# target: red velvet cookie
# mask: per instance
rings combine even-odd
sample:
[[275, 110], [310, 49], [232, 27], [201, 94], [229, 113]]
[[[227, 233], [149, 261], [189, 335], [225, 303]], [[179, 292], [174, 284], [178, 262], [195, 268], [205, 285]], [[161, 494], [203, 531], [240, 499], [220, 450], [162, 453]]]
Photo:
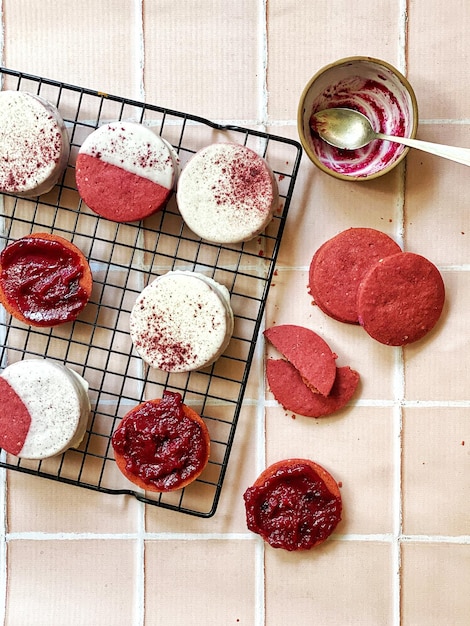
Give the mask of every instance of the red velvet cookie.
[[181, 489], [193, 481], [202, 473], [208, 462], [210, 450], [210, 438], [206, 424], [195, 411], [183, 403], [179, 393], [164, 391], [163, 398], [143, 402], [126, 414], [113, 434], [112, 443], [117, 466], [128, 480], [145, 490], [159, 492], [166, 492]]
[[400, 346], [417, 341], [427, 334], [436, 324], [442, 312], [445, 299], [445, 289], [442, 277], [435, 265], [421, 255], [408, 252], [393, 255], [383, 259], [372, 267], [362, 281], [358, 293], [358, 311], [360, 323], [371, 337], [384, 344]]
[[24, 359], [9, 365], [0, 373], [0, 447], [19, 458], [41, 459], [61, 454], [71, 447], [78, 447], [85, 434], [90, 412], [90, 403], [88, 395], [88, 383], [74, 371], [61, 364], [45, 359]]
[[327, 343], [317, 334], [312, 330], [296, 325], [277, 325], [264, 331], [264, 336], [298, 371], [305, 384], [314, 391], [326, 396], [330, 393], [336, 376], [336, 365], [335, 361], [337, 357], [331, 350]]
[[326, 242], [317, 250], [312, 259], [309, 271], [309, 290], [315, 302], [323, 312], [339, 321], [358, 324], [357, 301], [357, 291], [362, 279], [371, 267], [381, 259], [402, 251], [397, 243], [383, 232], [369, 228], [351, 228], [340, 233]]
[[298, 371], [292, 364], [284, 360], [268, 359], [266, 366], [266, 372], [269, 388], [278, 402], [287, 410], [303, 416], [318, 418], [329, 415], [343, 408], [354, 395], [359, 381], [359, 374], [347, 366], [337, 368], [335, 381], [328, 396], [313, 392], [303, 381]]
[[142, 124], [127, 122], [113, 122], [100, 127], [88, 136], [80, 148], [76, 163], [76, 183], [79, 194], [88, 207], [104, 218], [117, 222], [129, 222], [141, 220], [162, 209], [166, 204], [174, 188], [179, 169], [178, 159], [172, 147], [156, 133]]
[[331, 534], [341, 520], [342, 500], [338, 485], [335, 480], [324, 468], [310, 460], [302, 459], [288, 459], [275, 463], [263, 471], [252, 486], [244, 492], [247, 525], [250, 531], [259, 534], [271, 547], [285, 549], [289, 551], [306, 550], [323, 543]]
[[0, 255], [0, 301], [11, 315], [26, 324], [38, 327], [50, 327], [75, 320], [88, 302], [92, 289], [92, 274], [87, 261], [82, 252], [73, 244], [64, 238], [48, 233], [34, 233], [21, 238], [7, 245]]

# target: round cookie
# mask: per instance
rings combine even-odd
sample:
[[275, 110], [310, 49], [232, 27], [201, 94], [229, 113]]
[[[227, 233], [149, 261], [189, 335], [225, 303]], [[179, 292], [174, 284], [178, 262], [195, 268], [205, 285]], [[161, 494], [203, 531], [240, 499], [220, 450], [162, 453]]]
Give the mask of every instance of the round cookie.
[[80, 148], [76, 163], [76, 183], [79, 194], [86, 205], [96, 213], [109, 220], [117, 222], [131, 222], [141, 220], [160, 210], [166, 205], [175, 185], [179, 169], [178, 158], [171, 145], [143, 124], [127, 122], [113, 122], [100, 127], [87, 137]]
[[130, 332], [134, 347], [143, 360], [153, 367], [169, 372], [187, 372], [204, 368], [216, 361], [225, 350], [232, 336], [234, 322], [229, 293], [227, 289], [212, 279], [201, 274], [187, 271], [171, 271], [157, 278], [146, 287], [137, 298], [130, 315]]
[[435, 265], [421, 255], [408, 252], [404, 252], [384, 258], [373, 266], [364, 278], [358, 291], [358, 309], [359, 321], [369, 335], [384, 345], [401, 346], [417, 341], [426, 335], [436, 324], [442, 312], [445, 299], [445, 286], [441, 275]]
[[11, 315], [23, 323], [38, 327], [49, 327], [75, 320], [88, 302], [92, 289], [92, 274], [88, 263], [82, 252], [73, 244], [60, 236], [48, 233], [33, 233], [8, 244], [0, 254], [0, 301]]
[[192, 409], [183, 403], [179, 393], [164, 391], [163, 398], [143, 402], [126, 414], [112, 436], [112, 444], [117, 465], [126, 478], [144, 490], [162, 492], [172, 491], [183, 488], [192, 482], [202, 473], [208, 462], [210, 451], [210, 439], [207, 427], [201, 417]]
[[272, 548], [280, 548], [290, 551], [307, 550], [324, 542], [331, 534], [341, 520], [342, 508], [342, 500], [338, 485], [333, 477], [320, 465], [310, 460], [293, 458], [274, 463], [262, 472], [253, 485], [244, 492], [247, 525], [250, 531], [259, 534]]
[[41, 97], [25, 92], [8, 90], [0, 92], [0, 193], [9, 193], [25, 197], [35, 197], [46, 193], [51, 190], [65, 170], [68, 160], [70, 151], [68, 135], [62, 118], [56, 107]]
[[343, 408], [354, 395], [359, 381], [359, 374], [348, 366], [338, 367], [334, 384], [328, 396], [316, 393], [304, 382], [299, 372], [290, 362], [280, 359], [268, 359], [266, 366], [266, 374], [269, 387], [276, 400], [282, 405], [285, 410], [304, 416], [318, 418], [329, 415]]
[[274, 326], [264, 331], [264, 336], [293, 366], [299, 372], [299, 376], [311, 390], [324, 396], [328, 396], [333, 386], [337, 372], [336, 363], [337, 355], [333, 353], [327, 343], [315, 332], [307, 328], [296, 325], [285, 324]]
[[207, 241], [222, 244], [237, 243], [250, 240], [263, 231], [271, 220], [279, 201], [278, 187], [272, 171], [265, 160], [248, 147], [231, 143], [216, 143], [206, 147], [195, 154], [184, 167], [177, 185], [177, 204], [184, 221], [195, 234]]
[[87, 382], [75, 372], [58, 363], [43, 359], [27, 359], [10, 364], [0, 375], [0, 392], [2, 400], [0, 408], [0, 447], [19, 458], [42, 459], [60, 454], [71, 447], [77, 447], [84, 437], [90, 412]]
[[324, 313], [339, 321], [349, 323], [358, 324], [357, 299], [357, 291], [362, 279], [369, 269], [382, 258], [401, 252], [399, 245], [385, 233], [371, 228], [350, 228], [338, 234], [326, 242], [317, 250], [312, 259], [309, 271], [309, 290], [315, 302]]

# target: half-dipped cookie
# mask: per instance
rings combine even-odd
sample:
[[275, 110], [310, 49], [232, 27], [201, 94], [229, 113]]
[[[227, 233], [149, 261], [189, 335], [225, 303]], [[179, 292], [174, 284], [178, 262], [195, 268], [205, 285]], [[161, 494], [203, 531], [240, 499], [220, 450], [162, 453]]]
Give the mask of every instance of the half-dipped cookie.
[[0, 394], [2, 401], [0, 405], [0, 447], [16, 457], [31, 459], [41, 459], [57, 455], [64, 452], [71, 447], [77, 447], [84, 437], [90, 413], [90, 405], [87, 382], [75, 372], [61, 364], [47, 359], [26, 359], [14, 363], [5, 368], [0, 375]]
[[138, 123], [124, 122], [113, 122], [100, 127], [88, 136], [80, 147], [76, 163], [76, 183], [79, 194], [87, 206], [102, 217], [117, 222], [131, 222], [141, 220], [162, 209], [167, 203], [175, 185], [179, 170], [179, 164], [177, 156], [171, 145], [148, 127]]

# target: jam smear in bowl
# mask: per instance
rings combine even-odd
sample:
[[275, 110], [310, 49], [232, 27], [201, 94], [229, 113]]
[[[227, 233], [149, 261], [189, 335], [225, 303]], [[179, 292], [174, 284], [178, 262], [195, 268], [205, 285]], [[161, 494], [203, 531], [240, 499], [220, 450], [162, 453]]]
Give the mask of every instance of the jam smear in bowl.
[[395, 68], [386, 62], [369, 57], [349, 57], [328, 65], [317, 72], [305, 87], [300, 100], [298, 111], [298, 131], [303, 146], [310, 160], [323, 171], [339, 179], [361, 181], [373, 179], [388, 172], [404, 159], [409, 149], [405, 146], [377, 139], [360, 149], [350, 150], [339, 149], [328, 144], [319, 137], [313, 117], [314, 114], [325, 109], [342, 107], [359, 111], [369, 119], [375, 131], [390, 135], [412, 137], [416, 135], [418, 120], [418, 110], [416, 98], [412, 87], [406, 78]]

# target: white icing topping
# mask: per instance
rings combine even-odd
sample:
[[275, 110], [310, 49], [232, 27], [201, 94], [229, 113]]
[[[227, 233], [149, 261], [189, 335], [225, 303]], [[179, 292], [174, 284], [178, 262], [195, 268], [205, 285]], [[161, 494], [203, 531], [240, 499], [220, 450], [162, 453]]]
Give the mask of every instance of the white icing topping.
[[135, 347], [140, 356], [153, 367], [172, 372], [185, 372], [204, 368], [214, 362], [225, 350], [230, 340], [233, 330], [233, 314], [230, 304], [230, 296], [227, 289], [212, 279], [197, 273], [181, 271], [173, 271], [159, 277], [147, 286], [137, 299], [130, 316], [130, 332]]
[[261, 232], [270, 221], [279, 201], [277, 184], [271, 170], [265, 160], [248, 147], [229, 143], [217, 143], [206, 147], [194, 155], [184, 168], [179, 178], [177, 190], [177, 201], [180, 212], [188, 227], [201, 238], [216, 243], [234, 243], [250, 240]]
[[69, 138], [62, 119], [56, 107], [42, 98], [25, 92], [5, 91], [0, 93], [0, 191], [25, 196], [36, 196], [48, 192], [56, 183], [66, 166], [69, 155]]
[[178, 171], [178, 162], [176, 154], [170, 145], [158, 135], [142, 124], [127, 122], [113, 122], [100, 127], [86, 138], [78, 153], [98, 158], [105, 162], [152, 181], [167, 189], [173, 189]]

